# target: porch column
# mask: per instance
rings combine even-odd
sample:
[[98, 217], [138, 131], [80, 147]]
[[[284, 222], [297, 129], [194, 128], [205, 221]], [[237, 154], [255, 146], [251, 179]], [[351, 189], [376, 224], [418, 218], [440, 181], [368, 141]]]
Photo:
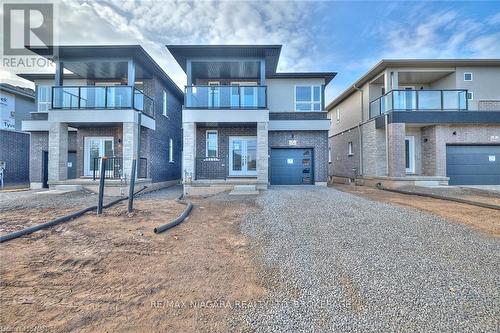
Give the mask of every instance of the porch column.
[[406, 175], [405, 152], [405, 123], [389, 123], [387, 128], [388, 142], [388, 176], [393, 177], [403, 177]]
[[182, 175], [184, 184], [188, 184], [192, 181], [196, 179], [195, 175], [196, 169], [196, 123], [192, 122], [183, 122], [183, 166]]
[[268, 148], [268, 122], [258, 122], [257, 125], [257, 176], [258, 186], [261, 187], [267, 188], [268, 180]]
[[68, 126], [66, 123], [52, 122], [49, 125], [49, 133], [48, 156], [48, 180], [53, 181], [66, 180], [68, 172]]
[[[138, 144], [139, 134], [138, 125], [133, 122], [124, 122], [123, 125], [122, 146], [123, 152], [122, 151], [123, 167], [123, 176], [127, 179], [131, 179], [132, 165], [132, 161], [134, 158], [137, 159], [137, 163], [139, 162], [137, 158]], [[136, 176], [137, 179], [137, 173]]]

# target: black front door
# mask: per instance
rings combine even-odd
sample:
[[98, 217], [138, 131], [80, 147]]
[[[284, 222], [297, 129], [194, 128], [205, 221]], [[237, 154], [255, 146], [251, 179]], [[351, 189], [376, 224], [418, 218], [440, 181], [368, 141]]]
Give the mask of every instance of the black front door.
[[43, 178], [43, 188], [48, 188], [48, 153], [47, 151], [43, 151], [42, 154], [42, 160]]
[[68, 152], [68, 179], [73, 179], [77, 178], [77, 169], [76, 171], [77, 161], [76, 152]]

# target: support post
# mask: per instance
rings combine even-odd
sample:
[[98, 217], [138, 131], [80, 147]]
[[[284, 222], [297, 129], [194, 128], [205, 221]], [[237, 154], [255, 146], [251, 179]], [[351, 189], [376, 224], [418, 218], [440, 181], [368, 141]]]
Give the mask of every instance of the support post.
[[100, 173], [100, 178], [99, 189], [98, 198], [97, 215], [98, 215], [102, 214], [103, 204], [104, 189], [105, 179], [105, 172], [107, 157], [103, 156], [101, 160]]
[[137, 161], [138, 160], [134, 159], [132, 161], [132, 172], [129, 190], [128, 203], [128, 213], [132, 213], [133, 211], [133, 203], [134, 195], [136, 168]]

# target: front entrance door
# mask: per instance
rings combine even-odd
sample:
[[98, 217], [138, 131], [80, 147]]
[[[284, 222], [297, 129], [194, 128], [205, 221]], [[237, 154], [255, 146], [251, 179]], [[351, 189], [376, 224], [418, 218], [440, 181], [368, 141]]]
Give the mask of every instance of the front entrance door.
[[256, 176], [257, 173], [256, 168], [256, 164], [257, 142], [256, 137], [229, 137], [229, 176]]
[[94, 159], [105, 156], [112, 157], [114, 156], [114, 141], [113, 137], [85, 137], [84, 160], [84, 164], [85, 176], [93, 176], [95, 168], [96, 175], [99, 175], [100, 164], [98, 160]]

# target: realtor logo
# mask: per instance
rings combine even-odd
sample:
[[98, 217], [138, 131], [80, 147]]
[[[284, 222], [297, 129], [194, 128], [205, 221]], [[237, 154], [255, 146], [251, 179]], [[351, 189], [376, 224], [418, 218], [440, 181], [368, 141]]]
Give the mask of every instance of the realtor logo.
[[25, 46], [29, 47], [48, 48], [53, 45], [54, 37], [54, 15], [53, 4], [47, 3], [24, 3], [12, 4], [4, 3], [3, 6], [3, 51], [5, 56], [14, 56], [31, 55], [30, 51], [25, 48]]

